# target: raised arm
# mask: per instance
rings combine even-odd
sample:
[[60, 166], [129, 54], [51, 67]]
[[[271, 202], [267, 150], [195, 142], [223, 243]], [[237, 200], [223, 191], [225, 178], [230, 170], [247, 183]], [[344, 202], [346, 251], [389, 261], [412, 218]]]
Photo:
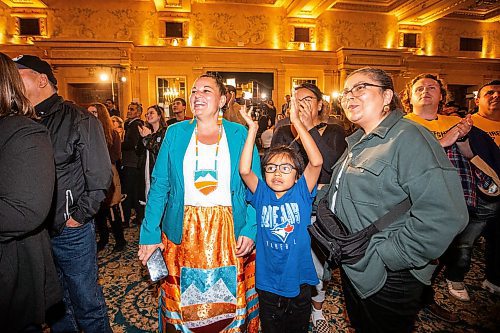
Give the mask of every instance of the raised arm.
[[251, 168], [252, 164], [253, 152], [258, 126], [257, 122], [254, 122], [251, 117], [252, 106], [247, 114], [246, 110], [244, 106], [240, 109], [240, 114], [245, 120], [248, 126], [248, 132], [247, 136], [240, 159], [239, 170], [241, 176], [243, 180], [251, 192], [254, 193], [257, 187], [258, 183], [258, 178]]
[[295, 94], [293, 94], [291, 101], [290, 116], [290, 120], [297, 132], [308, 157], [309, 162], [304, 170], [304, 174], [308, 187], [309, 191], [312, 191], [317, 183], [320, 174], [323, 161], [322, 155], [312, 137], [300, 119]]

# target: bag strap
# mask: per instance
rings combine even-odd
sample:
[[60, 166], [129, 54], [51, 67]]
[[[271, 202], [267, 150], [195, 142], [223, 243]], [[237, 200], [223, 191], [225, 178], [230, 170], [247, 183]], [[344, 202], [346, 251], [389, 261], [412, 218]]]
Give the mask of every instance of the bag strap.
[[411, 203], [408, 197], [399, 203], [395, 206], [388, 212], [373, 223], [378, 231], [380, 231], [387, 227], [399, 217], [408, 211], [411, 207]]

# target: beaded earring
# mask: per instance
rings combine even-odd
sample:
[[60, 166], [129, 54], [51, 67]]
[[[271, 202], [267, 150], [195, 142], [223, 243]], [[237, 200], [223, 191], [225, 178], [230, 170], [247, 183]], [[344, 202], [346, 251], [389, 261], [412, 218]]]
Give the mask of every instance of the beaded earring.
[[222, 122], [223, 116], [223, 112], [222, 108], [219, 108], [218, 115], [218, 124], [220, 125]]

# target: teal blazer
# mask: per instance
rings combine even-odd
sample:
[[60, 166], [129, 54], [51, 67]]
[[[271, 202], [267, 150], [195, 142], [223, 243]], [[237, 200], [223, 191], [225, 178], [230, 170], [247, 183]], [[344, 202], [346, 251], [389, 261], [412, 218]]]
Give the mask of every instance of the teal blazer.
[[[147, 201], [144, 219], [141, 228], [139, 244], [157, 244], [161, 242], [160, 226], [170, 241], [180, 245], [182, 239], [184, 208], [184, 184], [183, 163], [185, 154], [196, 125], [196, 120], [192, 121], [183, 121], [169, 126], [162, 144], [159, 153], [152, 175], [152, 179]], [[239, 174], [239, 162], [241, 154], [247, 135], [247, 129], [239, 124], [223, 120], [223, 128], [226, 134], [229, 149], [231, 169], [231, 178], [230, 185], [235, 237], [245, 236], [255, 240], [256, 234], [256, 217], [255, 210], [245, 201], [246, 187]], [[256, 148], [254, 147], [252, 166], [253, 172], [261, 179], [260, 159]]]

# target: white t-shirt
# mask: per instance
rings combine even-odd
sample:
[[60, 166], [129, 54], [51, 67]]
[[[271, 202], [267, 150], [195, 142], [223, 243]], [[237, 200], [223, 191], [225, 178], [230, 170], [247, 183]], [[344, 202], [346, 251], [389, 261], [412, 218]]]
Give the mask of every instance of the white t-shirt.
[[270, 128], [266, 130], [261, 134], [262, 147], [265, 148], [270, 148], [272, 140], [273, 134], [273, 130], [274, 129]]
[[[195, 134], [193, 133], [185, 155], [183, 163], [185, 192], [184, 199], [185, 205], [204, 207], [225, 206], [232, 206], [230, 186], [231, 165], [227, 138], [223, 129], [219, 146], [217, 169], [218, 186], [214, 191], [206, 195], [201, 192], [195, 187], [194, 180], [194, 175], [196, 167], [195, 140]], [[202, 143], [198, 141], [198, 149], [199, 153], [198, 160], [198, 170], [209, 169], [214, 169], [215, 165], [215, 158], [216, 144], [208, 145]]]

